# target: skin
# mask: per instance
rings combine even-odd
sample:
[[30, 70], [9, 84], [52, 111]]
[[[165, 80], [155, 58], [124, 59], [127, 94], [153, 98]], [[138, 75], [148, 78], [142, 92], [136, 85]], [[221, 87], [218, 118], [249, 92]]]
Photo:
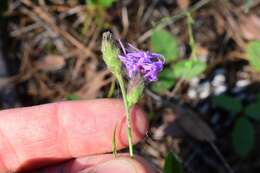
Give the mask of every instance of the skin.
[[[100, 99], [96, 100], [84, 101], [62, 102], [30, 107], [13, 109], [0, 111], [0, 173], [19, 172], [59, 173], [149, 173], [154, 173], [149, 165], [141, 157], [129, 158], [126, 154], [122, 154], [115, 158], [110, 154], [103, 154], [110, 152], [112, 147], [112, 138], [114, 129], [116, 126], [116, 141], [118, 149], [127, 147], [126, 123], [124, 113], [124, 108], [121, 100], [111, 99]], [[147, 131], [147, 121], [144, 113], [140, 108], [136, 107], [132, 109], [133, 142], [136, 143], [142, 139]]]

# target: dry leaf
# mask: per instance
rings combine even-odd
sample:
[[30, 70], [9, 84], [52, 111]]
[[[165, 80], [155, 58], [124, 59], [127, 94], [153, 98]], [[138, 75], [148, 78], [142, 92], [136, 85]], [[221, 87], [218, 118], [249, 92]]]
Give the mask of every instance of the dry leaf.
[[97, 98], [99, 93], [100, 93], [100, 89], [106, 85], [112, 80], [110, 76], [110, 78], [105, 78], [112, 73], [108, 70], [100, 71], [100, 72], [89, 70], [91, 69], [86, 69], [86, 73], [87, 73], [86, 77], [86, 81], [84, 86], [77, 92], [75, 93], [78, 95], [83, 99], [92, 99]]
[[177, 3], [179, 7], [183, 10], [185, 10], [189, 7], [190, 1], [188, 0], [177, 0]]
[[[169, 135], [173, 137], [174, 138], [181, 138], [186, 136], [186, 134], [179, 126], [176, 122], [176, 119], [177, 117], [175, 113], [173, 113], [172, 109], [167, 108], [165, 109], [164, 109], [162, 113], [163, 115], [163, 123], [159, 127], [152, 129], [153, 135], [153, 139], [160, 140], [161, 140], [166, 136], [164, 135]], [[169, 125], [170, 123], [170, 127]]]
[[36, 62], [36, 66], [38, 70], [39, 69], [45, 71], [56, 71], [64, 67], [65, 65], [65, 61], [64, 57], [63, 57], [59, 55], [48, 55], [44, 57], [43, 58]]
[[176, 106], [176, 110], [175, 108], [174, 111], [177, 117], [176, 122], [171, 123], [165, 130], [166, 133], [172, 136], [175, 133], [171, 130], [176, 130], [177, 127], [179, 127], [184, 131], [190, 136], [200, 141], [204, 141], [211, 142], [215, 140], [215, 135], [213, 131], [211, 129], [196, 113], [189, 109], [185, 107], [185, 108], [181, 106]]
[[251, 15], [249, 16], [245, 16], [241, 17], [240, 22], [240, 28], [244, 38], [248, 40], [253, 40], [260, 39], [260, 17], [258, 17], [255, 15]]
[[4, 78], [0, 78], [0, 89], [1, 89], [8, 86], [10, 83], [14, 82], [15, 78], [16, 77], [2, 77]]

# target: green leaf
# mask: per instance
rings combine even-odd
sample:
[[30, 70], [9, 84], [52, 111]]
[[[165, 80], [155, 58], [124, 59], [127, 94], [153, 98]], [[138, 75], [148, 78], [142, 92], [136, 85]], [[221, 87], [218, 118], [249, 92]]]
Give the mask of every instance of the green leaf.
[[170, 152], [169, 152], [165, 158], [164, 169], [164, 173], [184, 173], [184, 172], [181, 161], [176, 157], [178, 156], [176, 156]]
[[201, 74], [206, 68], [206, 63], [203, 62], [199, 60], [193, 59], [195, 60], [184, 60], [177, 62], [174, 66], [174, 73], [175, 77], [184, 78], [182, 79], [190, 80], [195, 77]]
[[245, 158], [248, 154], [252, 149], [254, 145], [254, 129], [251, 123], [248, 119], [241, 117], [236, 121], [236, 122], [232, 132], [232, 141], [235, 152], [240, 156], [244, 158], [244, 156]]
[[156, 82], [151, 85], [151, 90], [157, 93], [162, 94], [168, 91], [175, 83], [175, 78], [173, 73], [173, 69], [168, 67], [169, 68], [165, 68], [159, 75], [159, 78], [157, 82]]
[[250, 41], [246, 47], [246, 52], [249, 59], [250, 64], [255, 70], [260, 71], [260, 40], [256, 41]]
[[111, 7], [112, 5], [116, 0], [87, 0], [85, 1], [89, 4], [99, 5], [98, 6], [105, 8]]
[[259, 101], [255, 103], [253, 103], [249, 105], [245, 108], [245, 114], [249, 117], [254, 119], [260, 121], [260, 101]]
[[166, 63], [168, 63], [174, 61], [178, 57], [179, 53], [178, 43], [176, 38], [172, 36], [173, 35], [169, 32], [161, 29], [161, 30], [154, 30], [151, 36], [151, 43], [153, 52], [159, 53], [163, 55], [165, 58]]
[[221, 95], [213, 97], [212, 102], [214, 105], [225, 110], [230, 112], [234, 114], [236, 114], [240, 112], [242, 108], [242, 104], [241, 103], [238, 99], [225, 95]]
[[66, 96], [66, 99], [69, 100], [80, 100], [80, 96], [74, 94], [70, 94]]

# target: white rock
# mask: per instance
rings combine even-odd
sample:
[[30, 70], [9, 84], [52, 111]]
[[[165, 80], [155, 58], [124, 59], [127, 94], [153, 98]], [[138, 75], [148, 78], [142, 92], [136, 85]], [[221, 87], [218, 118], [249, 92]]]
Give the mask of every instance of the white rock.
[[197, 93], [195, 89], [191, 88], [188, 90], [188, 97], [192, 98], [190, 99], [195, 99], [197, 97]]
[[227, 86], [223, 85], [222, 85], [215, 87], [213, 90], [214, 94], [217, 95], [218, 95], [226, 91], [227, 90]]

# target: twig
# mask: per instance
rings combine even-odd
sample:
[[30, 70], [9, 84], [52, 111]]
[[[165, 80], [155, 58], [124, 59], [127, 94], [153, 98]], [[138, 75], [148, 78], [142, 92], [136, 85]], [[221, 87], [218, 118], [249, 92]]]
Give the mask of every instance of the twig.
[[123, 28], [122, 37], [126, 36], [128, 32], [129, 25], [128, 12], [126, 7], [123, 7], [122, 10], [122, 20]]
[[13, 31], [9, 34], [14, 37], [15, 37], [19, 36], [23, 34], [27, 34], [26, 33], [38, 28], [41, 26], [41, 23], [35, 22], [37, 23], [34, 23], [32, 24], [21, 28]]
[[177, 14], [173, 16], [168, 16], [163, 18], [151, 29], [145, 32], [137, 41], [138, 43], [142, 43], [143, 42], [150, 37], [154, 28], [165, 28], [167, 26], [172, 24], [183, 17], [185, 17], [187, 12], [187, 11], [191, 13], [198, 10], [199, 9], [210, 2], [212, 0], [201, 0], [186, 11], [186, 10], [177, 11]]
[[156, 1], [152, 1], [151, 5], [149, 6], [142, 18], [142, 19], [141, 23], [144, 24], [145, 24], [150, 17], [152, 13], [154, 8], [158, 2], [160, 0], [154, 0]]
[[62, 36], [67, 40], [73, 45], [79, 49], [87, 55], [92, 56], [90, 57], [95, 57], [94, 53], [89, 49], [85, 47], [82, 43], [75, 38], [69, 33], [57, 26], [55, 22], [45, 10], [40, 7], [34, 5], [31, 1], [27, 0], [21, 0], [22, 3], [31, 8], [32, 8], [33, 13], [35, 13], [37, 17], [38, 17], [43, 21], [55, 32]]
[[213, 142], [209, 142], [210, 145], [215, 152], [216, 154], [223, 163], [225, 167], [228, 171], [230, 173], [234, 173], [233, 169], [231, 167], [225, 159], [217, 147]]
[[182, 78], [180, 79], [179, 79], [173, 90], [173, 92], [172, 90], [169, 94], [170, 97], [174, 97], [177, 93], [182, 85], [185, 81], [186, 80]]

